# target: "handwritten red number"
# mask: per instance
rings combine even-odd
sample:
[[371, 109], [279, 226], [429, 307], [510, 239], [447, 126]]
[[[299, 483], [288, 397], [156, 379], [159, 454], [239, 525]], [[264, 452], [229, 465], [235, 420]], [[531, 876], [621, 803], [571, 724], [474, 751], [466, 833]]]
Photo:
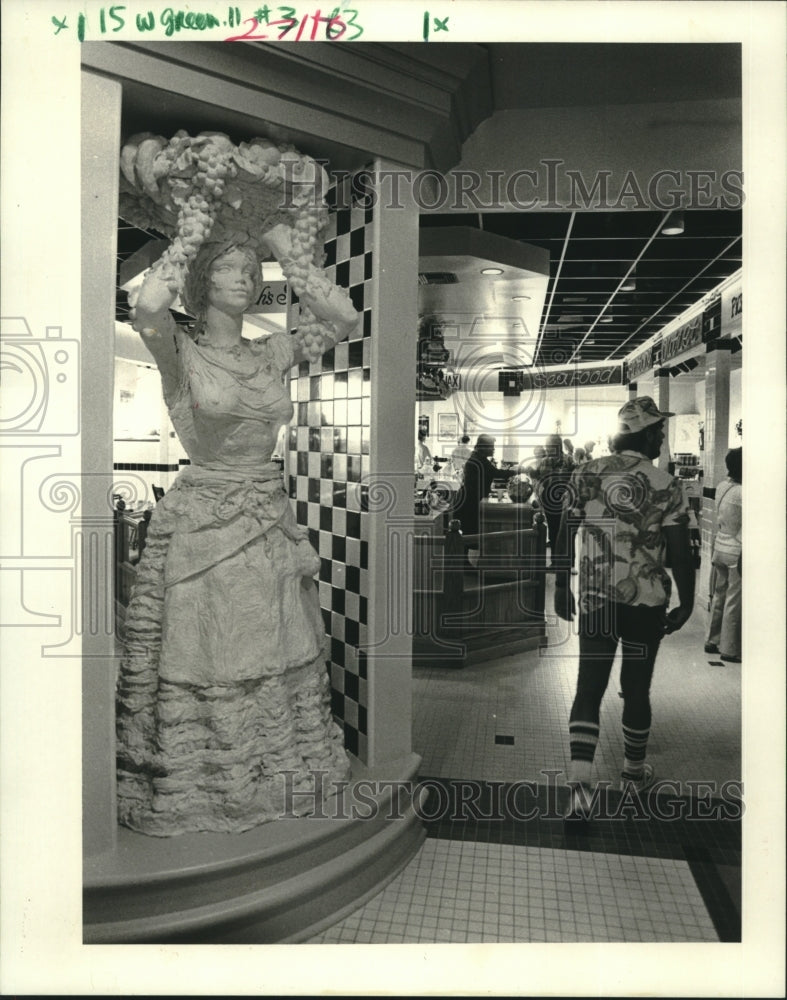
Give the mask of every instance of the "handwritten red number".
[[265, 34], [255, 34], [255, 30], [260, 26], [256, 18], [247, 18], [242, 23], [252, 25], [245, 34], [230, 37], [225, 39], [226, 42], [233, 42], [247, 40], [263, 40], [269, 37]]
[[[264, 26], [268, 29], [281, 28], [276, 40], [283, 40], [292, 29], [298, 26], [295, 40], [300, 41], [303, 37], [307, 22], [311, 16], [312, 26], [309, 37], [311, 41], [316, 41], [319, 24], [325, 23], [325, 36], [328, 41], [340, 40], [346, 33], [349, 25], [355, 27], [356, 32], [353, 38], [358, 38], [363, 32], [362, 27], [356, 23], [357, 10], [349, 9], [345, 12], [351, 15], [349, 22], [345, 21], [336, 8], [331, 17], [323, 16], [319, 8], [313, 15], [305, 15], [299, 22], [297, 18], [291, 16], [272, 21]], [[241, 23], [250, 25], [245, 33], [231, 36], [225, 39], [226, 42], [265, 40], [271, 36], [258, 30], [263, 26], [254, 18], [248, 18]], [[294, 7], [280, 7], [279, 10], [295, 14]]]

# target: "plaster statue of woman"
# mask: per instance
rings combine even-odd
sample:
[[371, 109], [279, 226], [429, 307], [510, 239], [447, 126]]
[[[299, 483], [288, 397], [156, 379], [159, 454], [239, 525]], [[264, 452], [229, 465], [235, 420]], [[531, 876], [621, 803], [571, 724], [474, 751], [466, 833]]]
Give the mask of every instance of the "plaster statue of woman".
[[[135, 830], [157, 836], [206, 831], [240, 832], [310, 805], [307, 795], [286, 802], [286, 790], [315, 792], [315, 772], [325, 772], [326, 785], [349, 777], [341, 730], [331, 717], [323, 625], [314, 580], [320, 561], [294, 518], [278, 465], [270, 460], [280, 428], [293, 414], [285, 373], [304, 357], [303, 341], [282, 333], [254, 342], [241, 337], [243, 314], [260, 293], [259, 247], [207, 242], [192, 258], [183, 284], [166, 270], [152, 270], [142, 285], [132, 311], [133, 324], [157, 362], [171, 419], [191, 462], [155, 508], [126, 619], [125, 648], [118, 680], [117, 724], [119, 821]], [[300, 299], [323, 324], [322, 350], [349, 334], [358, 318], [348, 297], [317, 274], [307, 276]], [[285, 261], [290, 248], [287, 226], [273, 226], [264, 247]], [[178, 327], [169, 311], [179, 290], [186, 309], [196, 318], [194, 337]]]

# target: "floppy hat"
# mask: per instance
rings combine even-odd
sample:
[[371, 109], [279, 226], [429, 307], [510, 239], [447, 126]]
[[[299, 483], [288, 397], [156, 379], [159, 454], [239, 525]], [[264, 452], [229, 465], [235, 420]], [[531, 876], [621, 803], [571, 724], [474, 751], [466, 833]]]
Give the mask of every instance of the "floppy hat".
[[674, 412], [660, 411], [651, 397], [647, 396], [642, 396], [629, 401], [618, 412], [619, 424], [619, 433], [636, 433], [651, 425], [674, 415]]

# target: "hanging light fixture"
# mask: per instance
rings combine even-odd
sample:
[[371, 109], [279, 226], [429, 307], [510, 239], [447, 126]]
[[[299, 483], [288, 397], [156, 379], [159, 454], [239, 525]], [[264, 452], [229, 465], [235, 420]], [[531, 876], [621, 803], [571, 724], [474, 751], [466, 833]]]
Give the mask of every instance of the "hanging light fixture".
[[628, 292], [636, 290], [636, 266], [633, 267], [621, 286], [620, 291], [624, 292]]
[[685, 218], [682, 209], [671, 212], [665, 225], [661, 230], [662, 234], [670, 236], [683, 234], [685, 230]]

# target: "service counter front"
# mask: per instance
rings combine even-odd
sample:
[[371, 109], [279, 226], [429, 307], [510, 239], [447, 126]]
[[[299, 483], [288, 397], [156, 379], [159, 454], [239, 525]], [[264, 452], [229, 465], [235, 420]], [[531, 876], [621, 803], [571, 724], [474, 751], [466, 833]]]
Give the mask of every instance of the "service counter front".
[[479, 535], [462, 535], [459, 522], [451, 519], [451, 510], [415, 517], [414, 539], [413, 664], [459, 667], [538, 647], [546, 642], [544, 610], [546, 527], [543, 515], [528, 504], [482, 501]]

